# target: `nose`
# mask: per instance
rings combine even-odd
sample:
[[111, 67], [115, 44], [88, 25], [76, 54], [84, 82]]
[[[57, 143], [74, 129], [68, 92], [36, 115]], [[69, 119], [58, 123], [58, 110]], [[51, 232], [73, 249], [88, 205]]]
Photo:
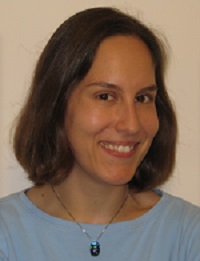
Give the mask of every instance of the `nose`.
[[137, 106], [134, 102], [130, 104], [125, 104], [119, 108], [119, 110], [117, 113], [116, 130], [119, 132], [123, 132], [131, 135], [136, 134], [141, 130], [141, 125], [140, 120], [137, 109]]

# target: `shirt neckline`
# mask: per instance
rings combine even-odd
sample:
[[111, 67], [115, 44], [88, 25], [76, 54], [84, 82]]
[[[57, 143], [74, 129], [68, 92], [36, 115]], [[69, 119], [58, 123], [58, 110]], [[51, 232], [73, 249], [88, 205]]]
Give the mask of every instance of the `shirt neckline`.
[[[167, 203], [169, 196], [167, 193], [165, 193], [159, 189], [154, 189], [154, 192], [158, 194], [160, 196], [160, 200], [148, 211], [143, 215], [137, 218], [131, 220], [125, 221], [116, 222], [109, 225], [109, 227], [113, 229], [119, 231], [120, 227], [123, 230], [133, 228], [133, 227], [137, 228], [146, 224], [147, 224], [153, 220], [155, 220], [155, 216], [160, 214]], [[52, 216], [44, 212], [34, 205], [30, 199], [25, 194], [27, 190], [25, 190], [18, 193], [18, 196], [20, 200], [23, 204], [25, 208], [29, 213], [32, 217], [42, 220], [44, 222], [50, 223], [59, 226], [69, 227], [68, 226], [72, 227], [74, 226], [77, 230], [77, 225], [75, 222], [71, 221], [63, 220], [63, 219]], [[101, 228], [105, 226], [105, 224], [82, 224], [86, 229], [90, 229], [93, 230]]]

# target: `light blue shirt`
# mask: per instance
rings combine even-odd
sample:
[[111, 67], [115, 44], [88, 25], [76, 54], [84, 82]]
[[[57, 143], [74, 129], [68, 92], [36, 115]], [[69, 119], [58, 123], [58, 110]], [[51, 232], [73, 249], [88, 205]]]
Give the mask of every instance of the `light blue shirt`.
[[[144, 215], [134, 220], [116, 223], [111, 224], [103, 235], [100, 240], [101, 250], [100, 255], [96, 257], [91, 256], [89, 248], [91, 242], [75, 223], [59, 219], [49, 215], [43, 212], [33, 205], [22, 191], [0, 200], [0, 261], [41, 261], [45, 260], [50, 261], [94, 261], [98, 260], [107, 261], [178, 261], [200, 261], [200, 208], [182, 200], [162, 192], [160, 201], [148, 212]], [[105, 225], [97, 225], [81, 224], [95, 240]]]

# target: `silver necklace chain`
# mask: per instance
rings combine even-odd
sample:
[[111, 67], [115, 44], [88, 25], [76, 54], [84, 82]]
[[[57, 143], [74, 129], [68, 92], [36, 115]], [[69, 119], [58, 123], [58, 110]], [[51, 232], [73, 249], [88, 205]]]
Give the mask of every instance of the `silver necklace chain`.
[[[57, 193], [54, 187], [55, 186], [52, 186], [52, 190], [57, 199], [61, 205], [65, 210], [67, 213], [79, 227], [82, 231], [89, 239], [93, 241], [93, 239], [83, 226], [79, 223], [73, 215], [68, 209], [62, 201], [60, 197]], [[129, 194], [128, 192], [125, 198], [118, 209], [110, 220], [103, 229], [100, 233], [98, 237], [97, 237], [95, 241], [99, 241], [99, 240], [101, 237], [105, 232], [109, 226], [120, 212], [124, 206], [128, 198]]]

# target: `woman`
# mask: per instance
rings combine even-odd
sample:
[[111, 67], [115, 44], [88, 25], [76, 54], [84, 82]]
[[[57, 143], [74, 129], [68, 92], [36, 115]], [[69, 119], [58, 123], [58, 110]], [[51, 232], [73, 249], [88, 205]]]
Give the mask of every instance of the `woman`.
[[169, 179], [174, 166], [176, 141], [176, 118], [164, 84], [165, 55], [161, 43], [152, 31], [136, 19], [111, 8], [94, 8], [76, 14], [64, 22], [53, 35], [39, 58], [28, 99], [19, 117], [14, 139], [15, 156], [35, 185], [31, 188], [0, 200], [0, 260], [94, 260], [141, 260], [200, 261], [199, 245], [200, 239], [200, 209], [155, 188]]

